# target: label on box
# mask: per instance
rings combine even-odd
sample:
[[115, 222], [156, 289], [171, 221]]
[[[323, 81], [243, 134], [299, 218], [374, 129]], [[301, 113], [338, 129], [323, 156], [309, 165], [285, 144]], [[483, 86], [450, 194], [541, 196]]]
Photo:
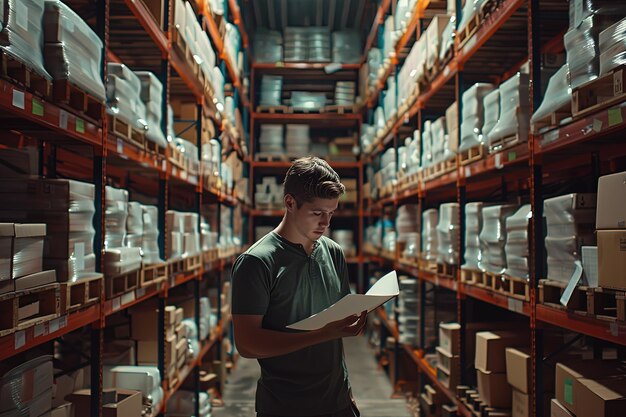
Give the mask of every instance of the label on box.
[[502, 155], [501, 153], [497, 153], [494, 158], [495, 168], [500, 169], [504, 168], [503, 167], [502, 159]]
[[84, 121], [81, 119], [77, 117], [76, 120], [75, 127], [76, 125], [76, 132], [80, 133], [84, 133], [85, 131], [84, 125]]
[[120, 297], [117, 297], [112, 300], [112, 310], [115, 311], [119, 310], [121, 307], [121, 301]]
[[126, 305], [126, 304], [130, 303], [135, 300], [135, 292], [133, 291], [126, 293], [121, 296], [121, 301], [122, 305]]
[[59, 318], [59, 326], [61, 329], [67, 326], [67, 315], [65, 315]]
[[593, 122], [593, 129], [595, 133], [600, 132], [602, 128], [602, 121], [598, 119], [594, 119]]
[[187, 180], [188, 175], [187, 171], [181, 171], [181, 177], [183, 180]]
[[510, 298], [508, 300], [508, 310], [514, 312], [519, 313], [523, 313], [523, 301]]
[[471, 176], [471, 170], [469, 166], [466, 166], [465, 169], [465, 176], [466, 178], [470, 178]]
[[621, 71], [616, 71], [613, 75], [613, 82], [614, 92], [613, 92], [615, 97], [621, 95], [623, 92], [623, 70], [619, 70]]
[[60, 110], [59, 117], [59, 126], [63, 129], [67, 129], [68, 125], [68, 114], [66, 111], [62, 110]]
[[53, 333], [58, 331], [60, 327], [59, 324], [59, 319], [54, 319], [49, 322], [49, 327], [50, 333]]
[[36, 338], [48, 334], [47, 325], [47, 323], [41, 323], [43, 324], [39, 324], [34, 327], [34, 337]]
[[32, 114], [36, 115], [37, 116], [44, 116], [44, 108], [42, 103], [38, 100], [34, 98], [32, 100]]
[[14, 340], [14, 345], [16, 350], [21, 348], [22, 347], [26, 344], [26, 340], [25, 331], [19, 331], [15, 333]]
[[25, 31], [28, 31], [29, 11], [27, 4], [24, 2], [19, 1], [13, 3], [15, 7], [15, 21], [18, 26]]
[[25, 109], [25, 96], [24, 92], [14, 89], [13, 90], [12, 105], [20, 109]]
[[573, 405], [573, 380], [570, 378], [566, 378], [564, 382], [564, 399], [568, 404]]
[[85, 264], [84, 260], [85, 248], [84, 242], [76, 242], [74, 245], [74, 251], [76, 266], [77, 271], [81, 271], [85, 269]]
[[166, 171], [167, 169], [167, 164], [166, 160], [162, 160], [162, 171]]
[[608, 110], [608, 126], [611, 127], [622, 123], [623, 121], [621, 110], [621, 106], [617, 108], [612, 108]]

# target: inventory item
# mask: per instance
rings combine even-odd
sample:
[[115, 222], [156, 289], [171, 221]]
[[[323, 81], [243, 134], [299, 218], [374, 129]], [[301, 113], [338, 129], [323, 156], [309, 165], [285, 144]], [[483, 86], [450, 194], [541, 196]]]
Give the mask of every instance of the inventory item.
[[498, 275], [504, 273], [506, 266], [506, 259], [505, 246], [507, 238], [506, 219], [516, 211], [517, 207], [513, 205], [499, 205], [497, 206], [483, 207], [482, 211], [483, 219], [483, 226], [480, 235], [481, 244], [484, 248], [482, 259], [479, 263], [479, 268], [484, 271]]
[[463, 93], [462, 100], [462, 119], [460, 131], [461, 133], [459, 151], [466, 151], [476, 146], [484, 144], [483, 135], [483, 127], [485, 111], [484, 106], [484, 100], [487, 95], [494, 90], [493, 84], [477, 83]]
[[439, 211], [439, 221], [437, 225], [438, 255], [438, 263], [445, 263], [451, 265], [457, 265], [459, 257], [457, 241], [459, 240], [460, 225], [459, 224], [459, 207], [458, 203], [445, 203], [440, 206]]
[[438, 258], [438, 251], [439, 247], [438, 240], [438, 231], [437, 231], [439, 212], [437, 209], [430, 209], [422, 212], [422, 255], [424, 259], [430, 262], [436, 262]]
[[529, 125], [529, 108], [530, 104], [529, 97], [529, 78], [528, 74], [518, 73], [517, 74], [501, 84], [499, 88], [500, 96], [500, 115], [497, 123], [489, 133], [487, 137], [487, 141], [489, 145], [490, 152], [494, 152], [510, 145], [527, 141]]
[[465, 209], [465, 224], [466, 228], [465, 243], [465, 252], [464, 256], [465, 262], [461, 269], [479, 271], [479, 264], [482, 260], [484, 245], [481, 243], [480, 234], [482, 230], [483, 220], [482, 212], [483, 208], [483, 203], [479, 202], [475, 202], [466, 204]]

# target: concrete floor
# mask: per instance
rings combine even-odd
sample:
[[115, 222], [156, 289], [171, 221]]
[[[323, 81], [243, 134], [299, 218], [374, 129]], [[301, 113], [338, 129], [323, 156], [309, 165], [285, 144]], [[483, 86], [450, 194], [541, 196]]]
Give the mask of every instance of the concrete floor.
[[[392, 387], [387, 377], [382, 370], [378, 369], [373, 352], [369, 346], [365, 337], [344, 338], [344, 345], [348, 369], [354, 397], [361, 412], [362, 417], [410, 417], [404, 399], [391, 399]], [[230, 376], [224, 395], [225, 407], [213, 409], [213, 417], [255, 417], [254, 401], [256, 385], [260, 372], [258, 364], [255, 360], [240, 358], [237, 363], [236, 369]]]

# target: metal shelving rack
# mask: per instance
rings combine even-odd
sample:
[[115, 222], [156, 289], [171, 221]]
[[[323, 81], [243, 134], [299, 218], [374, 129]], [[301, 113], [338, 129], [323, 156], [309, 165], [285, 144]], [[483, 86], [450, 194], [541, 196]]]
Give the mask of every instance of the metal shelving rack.
[[[542, 342], [544, 332], [562, 329], [588, 336], [598, 343], [608, 342], [622, 348], [626, 345], [626, 325], [621, 322], [576, 314], [539, 303], [539, 283], [544, 265], [542, 208], [548, 187], [585, 175], [596, 177], [602, 173], [616, 172], [618, 159], [626, 157], [626, 146], [623, 141], [616, 140], [626, 127], [626, 106], [623, 101], [539, 135], [530, 134], [527, 142], [488, 155], [483, 159], [463, 166], [458, 159], [452, 172], [402, 191], [394, 190], [392, 195], [375, 201], [368, 199], [363, 202], [365, 217], [377, 217], [391, 207], [409, 203], [419, 205], [420, 210], [450, 201], [458, 202], [461, 208], [459, 254], [464, 254], [464, 204], [468, 201], [479, 201], [494, 192], [503, 197], [527, 195], [533, 209], [531, 250], [532, 258], [529, 301], [524, 301], [461, 282], [459, 267], [456, 277], [442, 275], [401, 262], [399, 254], [392, 258], [378, 252], [365, 254], [371, 261], [387, 268], [392, 267], [432, 285], [457, 293], [457, 319], [463, 327], [467, 320], [470, 300], [494, 306], [526, 319], [530, 327], [532, 359], [532, 416], [542, 417], [543, 379], [541, 373], [544, 356]], [[559, 13], [567, 16], [567, 10], [549, 9], [554, 3], [535, 0], [504, 0], [460, 49], [456, 41], [453, 56], [404, 113], [399, 115], [383, 137], [362, 155], [366, 164], [371, 163], [383, 150], [391, 146], [397, 147], [399, 131], [409, 121], [416, 121], [416, 127], [422, 131], [422, 121], [445, 112], [442, 101], [449, 105], [457, 101], [460, 127], [462, 110], [461, 95], [475, 81], [489, 81], [497, 84], [515, 74], [527, 58], [530, 66], [531, 90], [531, 112], [542, 102], [541, 92], [531, 88], [540, 84], [540, 62], [542, 52], [562, 51], [563, 23], [551, 25], [550, 18]], [[469, 417], [474, 415], [452, 389], [445, 388], [437, 378], [435, 370], [424, 360], [424, 349], [396, 343], [395, 358], [402, 349], [413, 360], [422, 376], [441, 390], [458, 406], [458, 414]], [[504, 42], [511, 45], [506, 65], [502, 65], [499, 71], [481, 70], [480, 66], [491, 56], [498, 62], [498, 57], [489, 54]], [[368, 46], [372, 47], [378, 27], [390, 7], [389, 1], [381, 0]], [[371, 92], [366, 104], [370, 108], [374, 105], [392, 71], [388, 69]], [[379, 310], [379, 317], [387, 335], [397, 335], [396, 323], [388, 318], [383, 310]], [[417, 38], [425, 27], [421, 18], [416, 26], [411, 25]], [[510, 30], [516, 23], [526, 27], [525, 31], [512, 35]], [[427, 11], [429, 1], [418, 1], [417, 10]], [[462, 331], [461, 352], [466, 343]], [[406, 33], [401, 40], [406, 42], [410, 35]], [[400, 63], [390, 57], [394, 67]], [[461, 9], [461, 1], [457, 1], [457, 11]], [[461, 358], [461, 370], [467, 369]], [[543, 8], [548, 8], [549, 12], [542, 15]], [[461, 385], [465, 379], [461, 371]]]
[[[234, 207], [240, 204], [237, 195], [211, 188], [197, 175], [192, 175], [174, 166], [165, 154], [156, 155], [114, 136], [110, 129], [104, 107], [99, 120], [93, 120], [35, 96], [21, 86], [0, 78], [0, 108], [4, 114], [2, 129], [20, 137], [20, 142], [30, 137], [37, 143], [44, 158], [39, 174], [46, 178], [65, 177], [94, 183], [96, 187], [96, 239], [94, 248], [97, 258], [97, 271], [103, 271], [101, 252], [104, 240], [104, 186], [114, 177], [120, 184], [141, 187], [141, 191], [156, 198], [159, 207], [160, 253], [165, 256], [165, 213], [169, 206], [169, 199], [177, 193], [187, 196], [198, 214], [204, 204], [222, 205]], [[198, 104], [199, 116], [204, 105], [211, 109], [211, 117], [222, 133], [225, 127], [219, 121], [212, 98], [189, 66], [172, 48], [171, 21], [172, 1], [162, 0], [162, 22], [153, 16], [144, 2], [133, 0], [100, 0], [94, 3], [80, 0], [66, 0], [67, 5], [93, 17], [87, 21], [104, 42], [102, 75], [105, 80], [107, 62], [122, 62], [134, 69], [149, 69], [159, 77], [164, 86], [163, 115], [167, 114], [174, 76], [182, 79], [183, 91]], [[159, 298], [160, 335], [164, 336], [164, 311], [169, 291], [186, 283], [193, 282], [197, 325], [199, 320], [200, 283], [212, 276], [218, 278], [218, 300], [223, 278], [221, 273], [233, 263], [235, 255], [229, 254], [201, 266], [200, 270], [170, 276], [163, 284], [152, 289], [140, 288], [112, 299], [106, 300], [102, 284], [99, 303], [67, 314], [57, 319], [0, 338], [0, 360], [4, 360], [54, 340], [83, 327], [91, 327], [91, 417], [102, 416], [102, 358], [106, 317], [152, 298]], [[230, 331], [230, 315], [221, 316], [221, 304], [218, 308], [219, 325], [211, 338], [201, 341], [201, 351], [198, 357], [187, 366], [185, 377], [193, 374], [197, 388], [199, 381], [199, 366], [211, 350], [219, 350], [222, 338]], [[220, 58], [225, 58], [219, 34], [212, 31], [215, 22], [204, 1], [197, 4], [199, 22], [205, 22]], [[241, 102], [245, 121], [248, 103], [242, 82], [231, 63], [226, 61], [228, 79], [236, 86], [235, 98]], [[180, 378], [180, 383], [171, 389], [164, 384], [165, 397], [159, 415], [165, 412], [168, 398], [183, 384], [185, 378]], [[164, 372], [164, 337], [160, 337], [158, 349], [161, 376]], [[233, 148], [242, 160], [244, 156], [241, 146], [233, 140]], [[240, 21], [239, 8], [232, 8], [236, 23]], [[131, 22], [132, 30], [121, 30], [125, 22]], [[245, 29], [240, 25], [242, 37], [247, 45]], [[200, 129], [196, 129], [198, 146], [201, 142]], [[5, 146], [3, 138], [1, 147], [13, 147], [13, 142]], [[163, 117], [164, 132], [167, 118]], [[196, 396], [196, 415], [199, 400]]]

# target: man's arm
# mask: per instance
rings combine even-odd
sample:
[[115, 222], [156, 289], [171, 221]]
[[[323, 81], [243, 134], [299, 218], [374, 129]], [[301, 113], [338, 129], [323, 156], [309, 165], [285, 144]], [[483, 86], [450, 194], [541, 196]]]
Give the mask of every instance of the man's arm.
[[318, 330], [300, 333], [290, 333], [270, 330], [262, 328], [263, 315], [248, 315], [234, 314], [233, 319], [235, 343], [239, 352], [243, 357], [259, 359], [283, 355], [317, 344], [341, 338], [359, 335], [362, 331], [366, 320], [366, 311], [359, 316], [354, 315], [338, 321], [330, 323]]

